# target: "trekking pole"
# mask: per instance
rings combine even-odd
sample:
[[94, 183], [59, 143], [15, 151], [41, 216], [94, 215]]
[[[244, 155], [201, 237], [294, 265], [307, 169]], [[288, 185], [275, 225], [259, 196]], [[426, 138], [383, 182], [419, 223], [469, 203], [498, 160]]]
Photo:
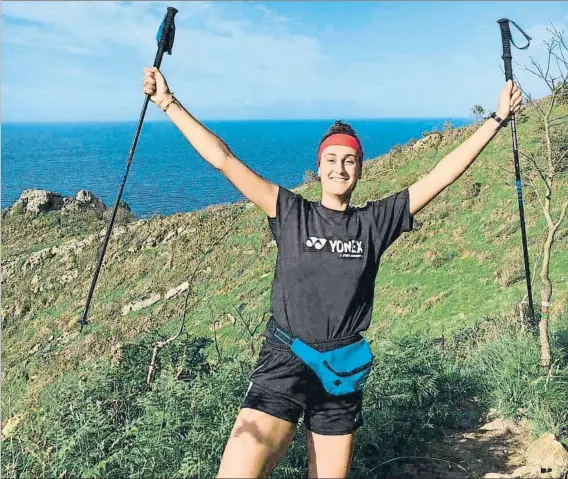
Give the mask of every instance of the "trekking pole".
[[[515, 172], [518, 203], [520, 218], [523, 251], [526, 282], [529, 304], [529, 311], [532, 323], [533, 325], [535, 320], [533, 303], [528, 251], [526, 233], [521, 182], [521, 177], [519, 160], [517, 139], [516, 120], [514, 113], [510, 120], [512, 132], [513, 151]], [[517, 48], [523, 50], [529, 47], [531, 39], [516, 23], [508, 19], [504, 18], [497, 21], [500, 27], [503, 51], [502, 58], [504, 62], [505, 76], [506, 81], [513, 80], [511, 47], [511, 43]], [[518, 47], [513, 41], [510, 30], [509, 22], [513, 23], [518, 30], [524, 35], [527, 40], [527, 44], [523, 47]]]
[[[84, 311], [79, 323], [81, 326], [81, 331], [87, 322], [86, 318], [92, 297], [100, 271], [110, 236], [127, 178], [135, 151], [149, 101], [151, 94], [146, 94], [134, 139], [129, 153], [126, 170], [113, 210], [107, 229], [105, 238], [98, 257], [98, 261], [92, 279]], [[158, 49], [153, 65], [156, 69], [160, 67], [164, 53], [171, 55], [175, 34], [175, 28], [174, 17], [179, 11], [172, 7], [168, 7], [167, 12], [157, 34], [156, 39], [158, 43]]]

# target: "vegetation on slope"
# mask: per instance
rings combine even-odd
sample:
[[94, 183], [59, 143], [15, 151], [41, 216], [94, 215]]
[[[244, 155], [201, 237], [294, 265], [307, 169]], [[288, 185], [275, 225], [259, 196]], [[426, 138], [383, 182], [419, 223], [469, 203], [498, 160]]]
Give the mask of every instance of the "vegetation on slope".
[[[213, 476], [248, 382], [247, 377], [260, 346], [260, 336], [269, 308], [276, 249], [264, 214], [245, 202], [211, 207], [202, 211], [138, 220], [125, 216], [115, 226], [84, 331], [79, 334], [78, 325], [109, 213], [4, 214], [2, 224], [3, 306], [3, 418], [11, 418], [10, 431], [5, 431], [3, 466], [11, 477], [51, 476], [160, 477]], [[366, 334], [377, 358], [367, 390], [364, 411], [366, 424], [359, 437], [353, 475], [369, 477], [378, 463], [395, 456], [420, 451], [423, 444], [449, 427], [473, 427], [492, 406], [506, 417], [531, 420], [535, 434], [548, 430], [561, 438], [568, 437], [568, 233], [566, 225], [557, 232], [552, 252], [550, 275], [554, 288], [550, 334], [555, 364], [546, 378], [538, 366], [538, 333], [518, 319], [517, 304], [526, 292], [514, 176], [509, 171], [512, 162], [510, 130], [503, 130], [466, 173], [415, 217], [415, 231], [400, 238], [383, 257], [377, 283], [372, 325]], [[399, 191], [421, 177], [471, 133], [473, 127], [447, 129], [419, 144], [410, 143], [364, 164], [364, 173], [351, 202], [356, 205]], [[536, 269], [546, 224], [535, 194], [527, 187], [524, 191], [531, 266]], [[306, 471], [304, 432], [301, 428], [291, 450], [273, 477], [295, 477]], [[519, 148], [528, 154], [538, 143], [540, 133], [535, 111], [529, 108], [518, 126]], [[148, 384], [148, 368], [156, 344], [178, 333], [185, 307], [188, 313], [179, 339], [158, 350], [157, 368]], [[318, 200], [321, 186], [312, 180], [294, 189], [308, 199]], [[568, 189], [566, 175], [556, 186], [561, 192]], [[568, 114], [568, 106], [560, 105], [558, 115]], [[562, 200], [559, 194], [551, 200], [557, 208]]]

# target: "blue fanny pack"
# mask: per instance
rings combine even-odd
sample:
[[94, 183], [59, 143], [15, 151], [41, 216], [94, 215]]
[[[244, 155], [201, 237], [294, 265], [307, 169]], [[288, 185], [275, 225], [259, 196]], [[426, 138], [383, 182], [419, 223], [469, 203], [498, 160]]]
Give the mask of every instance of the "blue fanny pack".
[[327, 392], [337, 396], [352, 393], [363, 389], [370, 373], [373, 360], [373, 355], [369, 345], [365, 338], [343, 347], [324, 352], [320, 352], [316, 350], [297, 338], [293, 338], [275, 324], [275, 320], [271, 318], [274, 322], [271, 329], [274, 337], [285, 344], [307, 365], [312, 369], [319, 378]]

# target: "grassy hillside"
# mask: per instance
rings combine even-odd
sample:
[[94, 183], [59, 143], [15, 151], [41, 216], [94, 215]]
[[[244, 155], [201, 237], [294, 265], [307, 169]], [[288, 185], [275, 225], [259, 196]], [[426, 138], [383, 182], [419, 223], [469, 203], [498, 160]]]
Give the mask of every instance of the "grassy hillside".
[[[105, 232], [109, 214], [6, 214], [2, 220], [3, 310], [3, 392], [2, 396], [3, 418], [15, 418], [22, 429], [28, 415], [42, 412], [46, 428], [54, 419], [51, 415], [58, 406], [54, 399], [71, 380], [92, 387], [109, 370], [127, 363], [141, 371], [135, 382], [142, 388], [154, 340], [175, 334], [187, 303], [187, 337], [208, 338], [198, 349], [210, 371], [232, 358], [237, 358], [232, 375], [220, 368], [227, 391], [207, 406], [225, 411], [223, 425], [209, 423], [220, 432], [232, 425], [241, 393], [246, 384], [246, 373], [258, 350], [262, 325], [251, 338], [243, 323], [250, 320], [253, 330], [268, 309], [276, 252], [265, 216], [248, 202], [210, 207], [202, 211], [140, 220], [121, 219], [115, 225], [89, 313], [90, 324], [79, 334], [77, 323], [83, 309], [97, 255], [97, 249]], [[517, 201], [513, 175], [510, 129], [504, 129], [463, 176], [415, 217], [415, 232], [403, 235], [383, 257], [378, 277], [372, 325], [366, 335], [376, 349], [388, 338], [419, 337], [452, 343], [452, 338], [466, 331], [478, 333], [484, 320], [513, 325], [516, 305], [526, 292], [525, 286]], [[441, 141], [416, 149], [407, 144], [364, 164], [364, 174], [351, 201], [356, 205], [388, 195], [410, 185], [433, 168], [435, 164], [473, 132], [472, 127], [444, 130]], [[554, 288], [552, 308], [553, 330], [564, 334], [568, 305], [568, 231], [564, 223], [553, 246], [550, 275]], [[532, 269], [540, 267], [540, 251], [546, 224], [535, 194], [525, 186], [525, 211]], [[528, 108], [526, 120], [518, 125], [519, 148], [527, 153], [536, 147], [539, 131], [535, 113]], [[320, 199], [320, 185], [313, 181], [293, 189], [309, 200]], [[161, 373], [181, 362], [166, 350], [161, 355]], [[555, 185], [556, 191], [568, 191], [567, 175]], [[175, 403], [175, 385], [168, 383], [168, 401]], [[213, 384], [204, 380], [192, 386], [212, 391]], [[540, 281], [536, 273], [534, 286], [536, 309]], [[145, 352], [136, 362], [132, 359], [137, 347]], [[562, 196], [557, 193], [552, 200], [557, 211]], [[568, 113], [567, 106], [558, 108], [559, 115]], [[145, 299], [151, 306], [133, 306]], [[187, 354], [189, 342], [177, 352]], [[191, 284], [186, 302], [185, 281]], [[50, 446], [36, 442], [38, 450]], [[171, 290], [180, 286], [182, 291], [177, 295]], [[167, 381], [162, 373], [156, 381]], [[198, 413], [192, 424], [200, 421]]]

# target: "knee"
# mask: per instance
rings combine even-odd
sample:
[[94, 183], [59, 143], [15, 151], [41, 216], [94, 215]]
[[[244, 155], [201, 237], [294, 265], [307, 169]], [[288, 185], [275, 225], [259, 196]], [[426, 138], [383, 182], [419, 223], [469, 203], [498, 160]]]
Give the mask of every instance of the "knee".
[[327, 436], [308, 432], [307, 442], [308, 448], [308, 472], [309, 478], [344, 478], [348, 477], [351, 467], [354, 454], [355, 438], [355, 433], [335, 436], [331, 435]]

